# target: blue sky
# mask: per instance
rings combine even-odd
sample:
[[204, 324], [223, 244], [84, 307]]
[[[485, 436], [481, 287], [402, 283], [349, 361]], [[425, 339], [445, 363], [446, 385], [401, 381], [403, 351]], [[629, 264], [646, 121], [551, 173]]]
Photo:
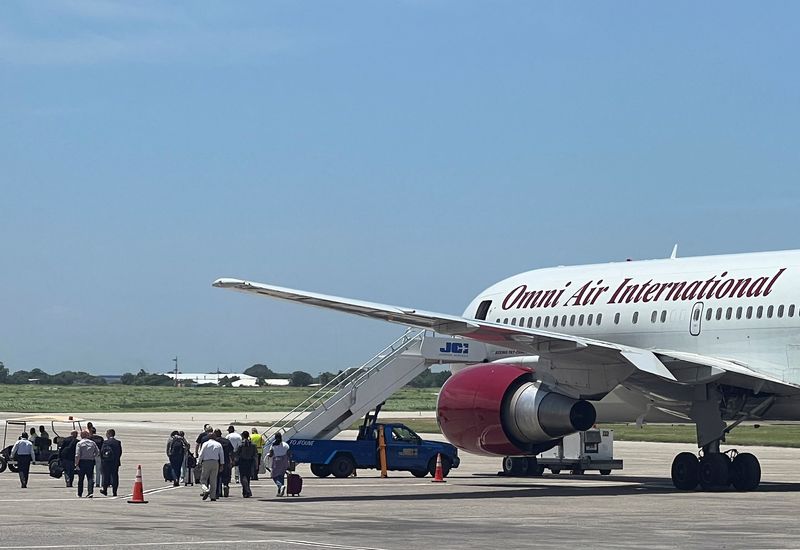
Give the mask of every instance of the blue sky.
[[800, 73], [797, 68], [800, 5], [794, 3], [490, 2], [438, 1], [352, 2], [88, 2], [82, 1], [3, 2], [0, 22], [0, 359], [12, 370], [37, 368], [112, 373], [167, 370], [176, 354], [184, 371], [237, 371], [259, 361], [279, 370], [333, 371], [363, 362], [403, 331], [400, 327], [211, 288], [216, 277], [229, 276], [450, 313], [461, 313], [471, 297], [500, 278], [535, 267], [666, 256], [677, 241], [682, 255], [798, 248], [796, 217], [800, 200]]

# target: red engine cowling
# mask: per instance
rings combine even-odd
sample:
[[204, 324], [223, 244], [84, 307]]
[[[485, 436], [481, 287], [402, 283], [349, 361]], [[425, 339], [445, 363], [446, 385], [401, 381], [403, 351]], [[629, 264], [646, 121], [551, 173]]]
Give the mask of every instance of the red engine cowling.
[[437, 417], [441, 430], [450, 442], [462, 449], [476, 454], [508, 456], [537, 454], [554, 446], [560, 438], [574, 432], [588, 429], [595, 423], [596, 413], [591, 403], [544, 390], [534, 382], [531, 369], [522, 365], [486, 363], [465, 368], [451, 376], [442, 387], [437, 404]]

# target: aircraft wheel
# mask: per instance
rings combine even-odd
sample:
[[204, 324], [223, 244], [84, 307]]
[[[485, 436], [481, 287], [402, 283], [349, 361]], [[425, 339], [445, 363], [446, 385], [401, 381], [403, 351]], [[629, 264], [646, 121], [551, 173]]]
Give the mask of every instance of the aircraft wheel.
[[730, 470], [731, 482], [734, 488], [740, 491], [751, 491], [756, 489], [760, 483], [761, 471], [760, 464], [757, 457], [749, 453], [741, 453], [734, 458], [731, 464]]
[[684, 452], [677, 455], [673, 461], [671, 471], [671, 475], [674, 486], [680, 490], [693, 490], [697, 487], [699, 480], [698, 474], [699, 468], [699, 462], [697, 458], [694, 454], [688, 452]]
[[727, 455], [720, 453], [713, 453], [703, 456], [699, 463], [699, 468], [698, 475], [700, 486], [705, 490], [719, 490], [727, 487], [730, 482], [730, 460]]

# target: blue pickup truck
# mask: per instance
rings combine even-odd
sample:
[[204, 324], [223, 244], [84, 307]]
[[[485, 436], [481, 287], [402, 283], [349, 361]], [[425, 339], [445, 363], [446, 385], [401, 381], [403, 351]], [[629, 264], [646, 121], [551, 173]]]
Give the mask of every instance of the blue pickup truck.
[[423, 440], [412, 430], [403, 424], [391, 423], [375, 423], [362, 426], [356, 441], [338, 440], [290, 439], [288, 443], [292, 451], [292, 460], [299, 463], [309, 463], [313, 474], [319, 477], [325, 477], [332, 475], [338, 478], [350, 477], [356, 469], [371, 468], [380, 468], [378, 430], [384, 430], [387, 468], [394, 471], [407, 471], [418, 477], [423, 477], [429, 474], [434, 475], [435, 471], [437, 454], [441, 454], [443, 475], [447, 476], [451, 468], [458, 467], [460, 460], [455, 447], [451, 444]]

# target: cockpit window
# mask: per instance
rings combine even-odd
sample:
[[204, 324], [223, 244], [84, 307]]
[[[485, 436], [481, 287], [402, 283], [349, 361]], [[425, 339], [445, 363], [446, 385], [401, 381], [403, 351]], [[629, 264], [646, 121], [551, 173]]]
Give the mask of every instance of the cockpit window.
[[475, 315], [475, 319], [480, 320], [486, 320], [487, 315], [492, 301], [490, 300], [485, 300], [480, 303], [477, 310]]

